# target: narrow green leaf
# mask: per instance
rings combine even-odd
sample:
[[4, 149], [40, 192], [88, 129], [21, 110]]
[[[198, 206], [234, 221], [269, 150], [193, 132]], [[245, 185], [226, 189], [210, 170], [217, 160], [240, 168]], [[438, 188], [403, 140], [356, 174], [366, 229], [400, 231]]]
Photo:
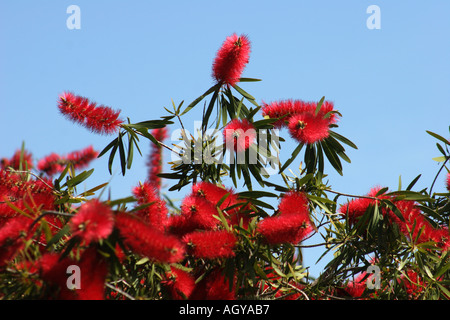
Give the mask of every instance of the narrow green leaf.
[[125, 176], [126, 168], [126, 163], [125, 152], [122, 137], [121, 133], [119, 136], [118, 146], [119, 148], [119, 153], [121, 165], [122, 175]]
[[325, 97], [326, 96], [323, 96], [318, 103], [316, 107], [315, 113], [316, 117], [319, 112], [324, 101]]
[[426, 132], [435, 138], [439, 140], [448, 145], [450, 145], [450, 142], [446, 139], [443, 137], [433, 132], [427, 130]]
[[98, 158], [99, 158], [103, 155], [114, 146], [117, 144], [118, 138], [116, 138], [112, 141], [99, 153]]
[[329, 132], [331, 136], [342, 142], [347, 145], [355, 149], [358, 149], [356, 145], [351, 141], [345, 137], [331, 130]]
[[406, 190], [411, 190], [416, 183], [419, 179], [421, 176], [421, 174], [420, 174], [415, 178], [414, 178], [412, 182], [407, 186]]
[[292, 153], [290, 158], [285, 162], [279, 172], [280, 173], [282, 173], [295, 159], [303, 147], [305, 145], [302, 143], [300, 143]]
[[210, 88], [203, 94], [197, 98], [190, 104], [186, 107], [186, 109], [179, 115], [181, 116], [185, 114], [198, 104], [198, 103], [211, 93], [220, 89], [220, 85], [218, 83]]
[[239, 82], [255, 82], [262, 81], [262, 79], [248, 78], [241, 78], [240, 77]]
[[233, 86], [241, 95], [250, 100], [255, 100], [255, 98], [244, 90], [237, 85], [236, 84]]

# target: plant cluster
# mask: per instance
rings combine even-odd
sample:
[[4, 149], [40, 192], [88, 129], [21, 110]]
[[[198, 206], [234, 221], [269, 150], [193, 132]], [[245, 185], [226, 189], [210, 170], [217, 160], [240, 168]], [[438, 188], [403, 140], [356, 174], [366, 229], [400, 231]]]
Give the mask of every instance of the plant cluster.
[[[343, 175], [342, 161], [349, 162], [346, 147], [357, 149], [355, 144], [337, 132], [339, 120], [342, 116], [333, 103], [323, 97], [317, 101], [294, 99], [260, 103], [240, 85], [260, 80], [241, 76], [250, 58], [251, 44], [247, 36], [233, 34], [225, 39], [212, 64], [213, 86], [183, 109], [183, 101], [158, 119], [135, 123], [121, 117], [121, 112], [70, 92], [63, 93], [58, 99], [57, 108], [67, 119], [96, 133], [116, 136], [101, 152], [91, 147], [64, 155], [52, 154], [35, 162], [32, 155], [24, 146], [9, 158], [0, 161], [0, 298], [5, 299], [218, 299], [450, 299], [450, 242], [449, 229], [450, 197], [450, 172], [446, 177], [447, 193], [431, 192], [450, 159], [450, 141], [433, 132], [427, 132], [438, 140], [437, 148], [443, 155], [435, 159], [442, 164], [430, 189], [412, 191], [420, 175], [403, 190], [400, 183], [398, 190], [375, 186], [365, 195], [350, 195], [333, 190], [327, 179], [325, 168], [330, 167]], [[114, 161], [118, 158], [123, 176], [131, 168], [136, 150], [141, 156], [140, 139], [148, 139], [152, 147], [148, 162], [148, 176], [131, 190], [129, 196], [118, 199], [103, 199], [106, 182], [80, 193], [76, 187], [90, 177], [94, 169], [86, 169], [95, 158], [109, 155], [108, 168], [111, 173]], [[333, 251], [333, 257], [319, 276], [312, 277], [302, 258], [303, 241], [314, 235], [320, 235], [323, 241], [313, 245], [325, 255]], [[201, 115], [201, 127], [195, 135], [188, 133], [182, 121], [184, 115], [196, 111]], [[284, 131], [297, 145], [283, 164], [279, 156], [285, 139], [280, 136]], [[182, 128], [178, 144], [167, 144], [168, 130], [177, 120]], [[77, 287], [69, 286], [70, 266], [79, 267], [81, 284]], [[170, 165], [170, 172], [164, 172], [163, 148], [178, 156]], [[375, 275], [367, 271], [369, 266], [377, 266], [380, 270], [378, 287], [369, 286]], [[298, 173], [286, 173], [291, 164], [298, 163], [302, 150], [304, 155]], [[170, 193], [186, 191], [179, 205], [171, 199]], [[284, 184], [273, 183], [270, 170], [275, 172]], [[171, 184], [166, 193], [162, 191], [161, 178]]]

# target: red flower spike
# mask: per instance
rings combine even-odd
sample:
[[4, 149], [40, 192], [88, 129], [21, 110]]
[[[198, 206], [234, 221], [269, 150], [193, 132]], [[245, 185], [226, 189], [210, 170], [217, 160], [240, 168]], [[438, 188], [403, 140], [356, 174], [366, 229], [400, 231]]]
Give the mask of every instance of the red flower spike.
[[151, 227], [142, 220], [135, 216], [123, 212], [116, 215], [116, 226], [126, 246], [131, 250], [136, 253], [154, 260], [165, 263], [172, 263], [179, 262], [184, 256], [185, 248], [181, 241], [175, 236], [165, 234], [155, 228]]
[[142, 209], [138, 210], [136, 214], [140, 216], [141, 218], [152, 226], [161, 231], [164, 231], [168, 223], [168, 210], [165, 202], [158, 196], [156, 187], [149, 182], [144, 182], [146, 183], [141, 184], [133, 189], [133, 194], [136, 198], [139, 205], [152, 204]]
[[22, 151], [23, 150], [17, 150], [10, 159], [4, 158], [0, 160], [0, 169], [6, 169], [9, 167], [13, 168], [15, 170], [19, 170], [20, 168], [20, 162], [22, 158], [22, 165], [21, 169], [24, 170], [29, 170], [33, 168], [33, 163], [32, 154], [26, 150]]
[[[149, 158], [147, 165], [149, 169], [148, 177], [148, 181], [154, 185], [157, 189], [159, 191], [161, 187], [161, 178], [157, 175], [162, 172], [163, 163], [162, 158], [162, 147], [153, 143], [151, 145], [151, 150]], [[168, 138], [167, 127], [161, 128], [153, 129], [151, 133], [155, 138], [157, 140], [161, 142]]]
[[450, 173], [447, 174], [446, 183], [446, 187], [449, 192], [450, 190]]
[[38, 162], [37, 169], [51, 177], [52, 176], [63, 171], [67, 165], [67, 164], [71, 163], [75, 169], [82, 169], [88, 166], [92, 161], [96, 159], [98, 155], [98, 151], [94, 150], [92, 146], [90, 146], [78, 151], [74, 151], [70, 153], [66, 156], [61, 156], [55, 153], [51, 153], [51, 154], [43, 158]]
[[92, 146], [90, 146], [78, 151], [74, 151], [70, 153], [66, 156], [66, 161], [71, 163], [73, 164], [75, 169], [81, 169], [85, 168], [94, 160], [98, 157], [99, 152], [95, 150], [94, 150]]
[[90, 102], [87, 98], [75, 95], [70, 92], [65, 92], [59, 97], [58, 103], [59, 111], [70, 120], [76, 122], [94, 132], [101, 134], [111, 134], [116, 133], [123, 121], [119, 117], [120, 111], [115, 111], [109, 107], [101, 105], [97, 106], [96, 102]]
[[19, 252], [23, 248], [25, 244], [25, 240], [29, 238], [29, 235], [27, 235], [28, 229], [33, 220], [20, 216], [14, 218], [8, 219], [5, 224], [1, 225], [0, 230], [0, 267], [1, 267], [9, 263]]
[[251, 51], [249, 38], [245, 35], [239, 36], [235, 34], [230, 35], [232, 36], [228, 36], [217, 53], [213, 65], [213, 78], [219, 83], [231, 86], [235, 85], [239, 80], [244, 69], [249, 60], [250, 51]]
[[250, 148], [250, 146], [254, 144], [256, 136], [257, 136], [255, 128], [252, 123], [251, 123], [246, 119], [241, 120], [237, 119], [233, 119], [223, 130], [224, 139], [224, 143], [227, 149], [232, 150], [236, 152], [242, 152]]
[[[233, 279], [229, 279], [223, 275], [220, 269], [215, 269], [204, 278], [197, 284], [190, 297], [191, 300], [235, 300], [236, 277], [233, 275]], [[230, 288], [230, 281], [232, 281], [231, 286], [231, 291]]]
[[193, 276], [187, 272], [176, 268], [171, 266], [170, 268], [170, 272], [167, 272], [166, 275], [167, 280], [164, 280], [163, 283], [170, 293], [172, 299], [179, 300], [184, 300], [189, 298], [195, 287], [195, 280]]
[[226, 258], [234, 256], [234, 250], [237, 240], [235, 236], [231, 233], [227, 231], [222, 230], [218, 231], [198, 231], [190, 233], [184, 236], [183, 240], [186, 244], [192, 248], [192, 255], [199, 258], [213, 259], [218, 258]]
[[279, 129], [283, 127], [288, 127], [290, 133], [293, 138], [303, 143], [311, 144], [322, 140], [328, 137], [329, 133], [329, 125], [337, 122], [337, 117], [334, 112], [334, 103], [325, 100], [316, 114], [317, 102], [307, 102], [300, 100], [283, 100], [268, 104], [262, 103], [262, 113], [264, 117], [275, 118], [281, 118], [274, 123], [274, 127]]
[[83, 204], [75, 215], [69, 220], [69, 225], [73, 235], [79, 237], [84, 241], [88, 243], [93, 242], [97, 242], [102, 239], [106, 239], [110, 235], [113, 230], [114, 222], [114, 218], [110, 207], [102, 203], [96, 199], [95, 199]]
[[298, 244], [308, 236], [313, 230], [309, 220], [305, 220], [304, 216], [298, 215], [282, 215], [274, 217], [267, 217], [258, 224], [258, 230], [268, 244], [275, 245], [285, 243]]

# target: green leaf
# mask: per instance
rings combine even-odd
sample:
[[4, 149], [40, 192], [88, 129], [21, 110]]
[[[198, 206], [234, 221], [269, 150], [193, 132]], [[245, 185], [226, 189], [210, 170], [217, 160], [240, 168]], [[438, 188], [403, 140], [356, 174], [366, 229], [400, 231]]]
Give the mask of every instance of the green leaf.
[[343, 175], [342, 170], [342, 165], [339, 159], [339, 158], [333, 150], [331, 150], [326, 140], [323, 140], [321, 144], [326, 156], [330, 163], [337, 172], [341, 175]]
[[238, 193], [238, 197], [241, 198], [252, 198], [269, 197], [278, 197], [278, 195], [270, 192], [264, 191], [260, 191], [254, 190], [256, 191], [245, 191]]
[[70, 230], [70, 228], [69, 224], [67, 224], [60, 230], [59, 230], [57, 234], [56, 234], [48, 241], [47, 246], [47, 247], [51, 247], [54, 243], [55, 244], [66, 235], [69, 234]]
[[448, 140], [441, 136], [437, 134], [427, 130], [426, 132], [435, 138], [439, 140], [448, 145], [450, 145], [450, 142]]
[[220, 88], [220, 84], [216, 84], [210, 88], [203, 94], [197, 98], [190, 104], [186, 107], [186, 109], [179, 115], [181, 116], [185, 114], [189, 111], [194, 107], [202, 100], [207, 96], [213, 92], [218, 91]]
[[356, 145], [351, 141], [345, 137], [331, 130], [329, 132], [330, 136], [331, 136], [345, 144], [355, 149], [358, 149]]
[[120, 159], [121, 165], [122, 175], [125, 176], [126, 168], [126, 163], [125, 152], [122, 137], [121, 133], [119, 136], [119, 140], [118, 142]]
[[419, 179], [421, 176], [421, 174], [419, 174], [416, 178], [415, 177], [411, 183], [410, 183], [406, 189], [407, 190], [411, 190], [416, 183]]
[[446, 156], [438, 156], [440, 157], [435, 157], [431, 159], [435, 161], [438, 162], [444, 162], [448, 159], [447, 158]]
[[239, 82], [255, 82], [262, 81], [262, 79], [248, 78], [243, 77], [245, 78], [241, 78], [240, 77]]
[[114, 146], [117, 145], [118, 139], [119, 138], [116, 138], [112, 141], [99, 153], [98, 158], [99, 158], [105, 154], [106, 152]]
[[94, 169], [89, 169], [91, 170], [81, 172], [81, 173], [74, 177], [68, 180], [67, 181], [66, 183], [68, 187], [73, 187], [79, 184], [87, 179], [94, 171]]
[[250, 100], [255, 100], [255, 98], [244, 90], [237, 85], [236, 84], [233, 86], [241, 95]]
[[326, 96], [323, 96], [318, 103], [315, 111], [315, 112], [316, 117], [319, 112], [324, 101], [325, 97]]
[[295, 159], [303, 147], [305, 145], [302, 143], [300, 143], [292, 153], [290, 158], [284, 163], [279, 172], [280, 173], [282, 173]]
[[404, 200], [423, 201], [432, 201], [432, 199], [427, 195], [421, 194], [421, 193], [408, 190], [403, 190], [399, 191], [395, 191], [387, 194], [389, 196], [396, 196], [397, 200]]

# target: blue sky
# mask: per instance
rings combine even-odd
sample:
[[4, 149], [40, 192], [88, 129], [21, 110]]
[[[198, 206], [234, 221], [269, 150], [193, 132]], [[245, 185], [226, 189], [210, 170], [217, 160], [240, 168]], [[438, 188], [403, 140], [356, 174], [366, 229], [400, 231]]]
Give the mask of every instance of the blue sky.
[[[431, 158], [439, 155], [433, 138], [425, 133], [427, 129], [449, 137], [450, 102], [450, 2], [445, 0], [415, 1], [348, 0], [296, 1], [103, 1], [1, 0], [0, 5], [0, 120], [0, 157], [9, 157], [25, 142], [26, 148], [38, 159], [52, 152], [64, 154], [92, 145], [100, 151], [113, 137], [95, 135], [63, 118], [58, 112], [56, 102], [59, 94], [67, 89], [103, 104], [122, 110], [122, 115], [134, 122], [159, 118], [165, 114], [163, 107], [171, 107], [171, 101], [189, 103], [212, 85], [211, 66], [216, 52], [226, 37], [234, 32], [247, 34], [252, 43], [251, 58], [242, 76], [260, 78], [263, 82], [242, 84], [259, 102], [286, 99], [318, 100], [325, 95], [343, 115], [336, 131], [358, 144], [359, 150], [347, 150], [352, 163], [344, 165], [344, 176], [339, 176], [329, 167], [329, 182], [334, 189], [345, 193], [364, 194], [373, 186], [380, 185], [396, 189], [400, 174], [405, 186], [419, 174], [423, 174], [416, 189], [429, 187], [439, 167]], [[95, 173], [84, 187], [89, 188], [111, 180], [110, 191], [113, 198], [129, 196], [132, 187], [146, 177], [145, 157], [135, 159], [134, 165], [124, 178], [120, 175], [118, 161], [112, 178], [107, 171], [106, 157], [94, 162]], [[71, 30], [66, 27], [67, 7], [73, 4], [79, 6], [81, 13], [81, 30]], [[381, 13], [381, 30], [371, 30], [365, 25], [369, 15], [366, 10], [369, 5], [378, 5]], [[314, 273], [319, 272], [322, 265], [312, 266], [320, 250], [305, 250], [306, 262]], [[199, 107], [185, 120], [188, 124], [201, 118]], [[290, 139], [283, 147], [282, 152], [289, 156], [295, 145]], [[148, 141], [142, 141], [141, 148], [145, 156], [149, 150]], [[443, 191], [444, 175], [434, 189]]]

